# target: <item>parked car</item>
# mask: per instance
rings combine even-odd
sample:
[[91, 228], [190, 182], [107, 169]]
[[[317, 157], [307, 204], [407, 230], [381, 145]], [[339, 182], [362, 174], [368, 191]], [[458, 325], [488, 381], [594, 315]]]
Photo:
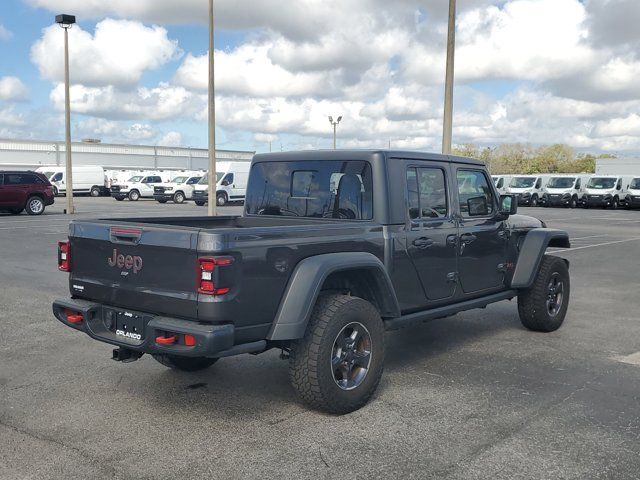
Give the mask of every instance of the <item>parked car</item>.
[[550, 175], [524, 175], [522, 176], [513, 176], [509, 184], [508, 193], [517, 196], [518, 205], [530, 206], [534, 207], [538, 205], [540, 199], [544, 192], [544, 188]]
[[187, 200], [192, 199], [195, 185], [201, 180], [201, 176], [180, 176], [174, 178], [171, 182], [158, 184], [154, 186], [154, 199], [161, 203], [165, 203], [168, 201], [172, 201], [175, 203], [180, 204]]
[[634, 177], [631, 181], [629, 185], [625, 199], [625, 206], [630, 209], [640, 207], [640, 177]]
[[574, 208], [582, 204], [583, 198], [586, 190], [586, 186], [590, 177], [589, 175], [562, 175], [549, 178], [540, 201], [541, 204], [546, 207], [559, 206]]
[[468, 158], [411, 152], [341, 150], [294, 152], [256, 155], [252, 164], [243, 216], [113, 220], [73, 220], [68, 241], [59, 244], [59, 269], [68, 272], [71, 298], [54, 301], [53, 312], [59, 321], [100, 341], [117, 346], [112, 358], [131, 362], [147, 352], [166, 367], [193, 372], [207, 368], [222, 357], [279, 348], [289, 360], [290, 379], [300, 398], [314, 408], [341, 414], [361, 408], [373, 394], [383, 373], [385, 331], [425, 322], [517, 297], [520, 318], [525, 328], [549, 333], [562, 326], [571, 293], [567, 260], [544, 253], [548, 247], [570, 247], [567, 232], [548, 228], [538, 219], [516, 214], [517, 205], [512, 196], [499, 196], [483, 163]]
[[493, 181], [498, 193], [503, 194], [508, 194], [508, 190], [510, 181], [511, 181], [512, 177], [511, 175], [493, 175], [492, 177]]
[[[219, 162], [217, 166], [216, 176], [217, 180], [216, 185], [216, 205], [223, 206], [230, 202], [244, 201], [245, 197], [250, 166], [250, 162]], [[196, 205], [203, 206], [208, 200], [208, 175], [205, 175], [194, 189], [193, 197]]]
[[153, 198], [155, 185], [168, 181], [168, 176], [164, 179], [159, 175], [137, 175], [132, 177], [126, 182], [116, 185], [111, 185], [111, 196], [117, 200], [121, 201], [127, 198], [131, 201], [137, 201], [141, 198]]
[[[73, 194], [89, 194], [94, 197], [107, 194], [108, 196], [108, 190], [106, 186], [106, 179], [103, 167], [97, 166], [72, 166]], [[64, 166], [60, 167], [44, 166], [46, 167], [39, 167], [36, 171], [44, 174], [53, 186], [54, 195], [66, 195], [66, 169]]]
[[592, 175], [588, 181], [585, 194], [583, 198], [583, 204], [586, 208], [597, 207], [617, 209], [626, 198], [629, 185], [633, 177], [627, 176], [612, 176]]
[[55, 201], [53, 188], [46, 176], [39, 172], [9, 171], [0, 171], [0, 211], [8, 212], [14, 214], [20, 214], [24, 209], [30, 215], [41, 215], [45, 210], [46, 206], [52, 205]]

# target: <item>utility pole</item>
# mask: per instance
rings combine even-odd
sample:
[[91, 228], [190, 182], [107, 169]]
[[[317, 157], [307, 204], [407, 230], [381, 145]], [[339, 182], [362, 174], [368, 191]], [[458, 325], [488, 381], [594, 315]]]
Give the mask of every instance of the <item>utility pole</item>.
[[330, 116], [328, 118], [330, 123], [333, 127], [333, 148], [335, 151], [336, 147], [336, 136], [337, 126], [340, 122], [342, 120], [342, 116], [337, 117], [336, 121], [335, 122], [333, 118], [334, 117]]
[[66, 14], [56, 15], [55, 20], [64, 30], [64, 41], [65, 97], [65, 148], [66, 152], [65, 179], [66, 201], [66, 214], [70, 215], [74, 214], [73, 193], [72, 164], [71, 139], [70, 108], [70, 89], [69, 64], [68, 31], [76, 21], [75, 16]]
[[214, 4], [213, 0], [209, 0], [209, 76], [208, 99], [208, 138], [209, 142], [208, 149], [208, 171], [208, 216], [215, 216], [217, 213], [216, 208], [217, 204], [216, 193], [216, 178], [215, 139], [215, 80], [214, 75], [215, 71], [214, 66]]
[[456, 7], [456, 0], [449, 0], [448, 30], [447, 43], [446, 71], [445, 86], [445, 99], [444, 106], [443, 129], [442, 154], [451, 154], [452, 142], [452, 123], [453, 101], [454, 65], [455, 41], [455, 29]]

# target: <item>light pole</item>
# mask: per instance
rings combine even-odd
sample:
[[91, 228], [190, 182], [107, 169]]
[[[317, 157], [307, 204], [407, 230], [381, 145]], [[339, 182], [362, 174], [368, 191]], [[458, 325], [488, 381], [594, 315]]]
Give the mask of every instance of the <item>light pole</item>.
[[215, 142], [215, 80], [214, 75], [215, 71], [214, 64], [214, 4], [213, 0], [209, 0], [209, 76], [208, 99], [208, 139], [209, 143], [208, 148], [208, 165], [209, 169], [208, 182], [208, 216], [215, 216], [217, 212], [216, 185], [216, 175]]
[[443, 119], [443, 131], [442, 154], [451, 154], [452, 142], [452, 122], [453, 100], [454, 66], [455, 36], [456, 0], [449, 0], [448, 31], [447, 46], [445, 89], [444, 116]]
[[70, 91], [69, 68], [68, 31], [76, 21], [75, 16], [66, 14], [56, 15], [55, 20], [64, 30], [64, 50], [65, 72], [65, 135], [66, 165], [65, 180], [66, 184], [65, 188], [66, 192], [66, 205], [67, 203], [66, 214], [74, 214], [73, 195], [72, 164], [71, 143], [70, 108]]
[[338, 116], [337, 120], [335, 122], [332, 116], [328, 117], [330, 123], [333, 127], [333, 148], [335, 151], [336, 147], [336, 134], [337, 126], [340, 122], [342, 120], [342, 116]]

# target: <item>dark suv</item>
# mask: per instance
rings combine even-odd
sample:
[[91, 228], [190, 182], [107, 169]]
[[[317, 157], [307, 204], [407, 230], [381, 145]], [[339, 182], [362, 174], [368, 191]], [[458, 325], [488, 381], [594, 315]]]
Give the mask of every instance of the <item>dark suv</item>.
[[45, 207], [54, 203], [54, 195], [53, 188], [48, 180], [43, 174], [29, 171], [0, 171], [0, 211], [5, 211], [14, 214], [20, 214], [24, 209], [30, 215], [39, 215], [44, 212]]

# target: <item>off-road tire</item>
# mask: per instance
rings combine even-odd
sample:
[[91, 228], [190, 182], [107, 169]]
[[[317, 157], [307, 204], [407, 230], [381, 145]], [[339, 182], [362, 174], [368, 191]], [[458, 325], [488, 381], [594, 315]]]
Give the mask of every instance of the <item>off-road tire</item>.
[[44, 213], [45, 209], [45, 205], [43, 199], [37, 196], [33, 196], [28, 198], [25, 206], [25, 211], [30, 215], [40, 215]]
[[194, 357], [189, 357], [164, 354], [152, 354], [153, 358], [164, 366], [177, 370], [189, 372], [194, 372], [207, 369], [219, 360], [216, 358]]
[[[338, 294], [320, 295], [317, 301], [308, 324], [304, 337], [293, 344], [290, 352], [289, 369], [290, 380], [299, 398], [305, 403], [315, 409], [335, 414], [344, 414], [355, 411], [365, 405], [376, 390], [383, 372], [384, 354], [384, 326], [379, 314], [375, 307], [361, 298]], [[344, 327], [356, 321], [364, 326], [370, 335], [371, 343], [371, 357], [367, 373], [361, 383], [351, 390], [344, 390], [335, 382], [331, 362], [334, 344], [338, 335]]]
[[216, 205], [219, 206], [223, 206], [227, 204], [228, 202], [228, 198], [226, 193], [222, 192], [216, 195]]
[[[551, 332], [557, 330], [562, 324], [566, 315], [570, 297], [570, 279], [567, 264], [562, 258], [545, 254], [541, 262], [539, 270], [532, 286], [518, 296], [518, 311], [521, 322], [527, 329], [542, 332]], [[563, 294], [561, 306], [555, 315], [550, 314], [547, 306], [550, 284], [556, 272], [563, 286]]]
[[180, 191], [175, 193], [173, 199], [174, 203], [179, 204], [180, 204], [184, 203], [185, 199], [185, 196], [183, 192]]
[[130, 201], [138, 201], [140, 197], [140, 193], [136, 190], [133, 190], [129, 192], [128, 197]]

